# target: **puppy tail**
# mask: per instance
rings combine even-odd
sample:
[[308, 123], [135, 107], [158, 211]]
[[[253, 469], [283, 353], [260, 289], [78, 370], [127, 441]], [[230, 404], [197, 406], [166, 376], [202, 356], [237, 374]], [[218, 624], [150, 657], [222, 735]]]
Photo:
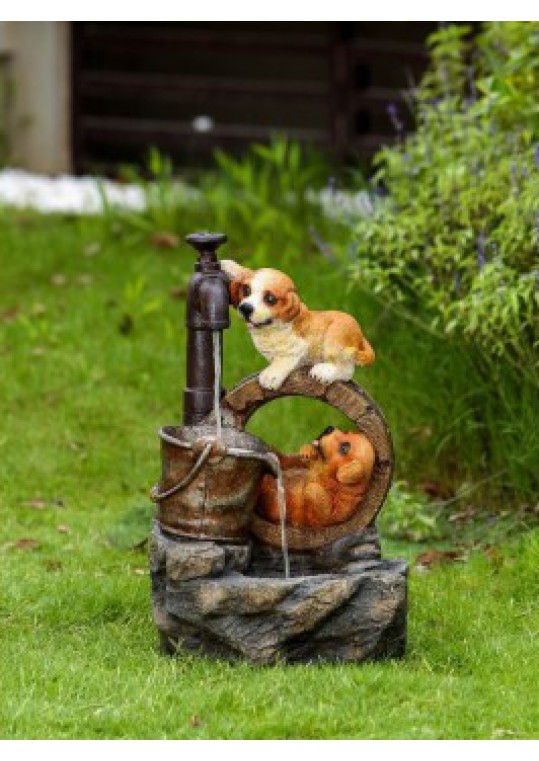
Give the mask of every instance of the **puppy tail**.
[[372, 347], [368, 341], [363, 336], [363, 342], [361, 346], [356, 350], [355, 354], [355, 358], [356, 364], [362, 366], [369, 365], [373, 363], [375, 359], [375, 353]]

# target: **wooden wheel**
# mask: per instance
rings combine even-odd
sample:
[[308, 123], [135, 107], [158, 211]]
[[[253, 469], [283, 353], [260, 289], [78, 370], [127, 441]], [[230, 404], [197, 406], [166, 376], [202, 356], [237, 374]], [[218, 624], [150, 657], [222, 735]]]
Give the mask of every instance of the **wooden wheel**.
[[[224, 420], [242, 430], [255, 412], [272, 400], [288, 396], [299, 396], [316, 399], [324, 402], [339, 410], [353, 422], [355, 426], [369, 438], [375, 450], [376, 462], [367, 494], [353, 517], [342, 523], [318, 529], [302, 528], [287, 526], [288, 547], [293, 550], [303, 550], [316, 549], [351, 534], [357, 533], [373, 522], [383, 504], [391, 484], [394, 465], [394, 455], [390, 431], [380, 410], [364, 390], [354, 382], [336, 382], [328, 386], [319, 383], [309, 375], [309, 367], [303, 367], [293, 372], [278, 391], [269, 391], [260, 386], [257, 374], [245, 378], [224, 397], [222, 411]], [[251, 524], [251, 532], [264, 543], [277, 547], [281, 546], [280, 527], [255, 515]]]

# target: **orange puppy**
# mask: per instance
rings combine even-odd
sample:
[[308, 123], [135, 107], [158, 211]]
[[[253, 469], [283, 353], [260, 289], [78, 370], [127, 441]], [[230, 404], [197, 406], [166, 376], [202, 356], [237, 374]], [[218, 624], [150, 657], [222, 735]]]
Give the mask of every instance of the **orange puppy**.
[[338, 380], [347, 381], [352, 379], [356, 365], [368, 365], [374, 361], [374, 351], [364, 336], [356, 320], [346, 313], [335, 311], [311, 311], [299, 300], [294, 283], [285, 273], [272, 269], [250, 270], [231, 260], [221, 260], [221, 268], [229, 276], [231, 301], [246, 322], [256, 348], [271, 364], [259, 374], [259, 382], [264, 388], [277, 390], [292, 371], [301, 365], [313, 364], [310, 374], [321, 383], [330, 384]]
[[[299, 456], [280, 456], [283, 473], [286, 503], [286, 521], [288, 525], [315, 528], [341, 523], [351, 517], [357, 510], [366, 493], [371, 477], [375, 461], [375, 451], [369, 439], [362, 433], [347, 433], [328, 427], [313, 444], [302, 448]], [[280, 517], [275, 477], [266, 474], [262, 481], [258, 499], [257, 512], [269, 521], [277, 523]]]

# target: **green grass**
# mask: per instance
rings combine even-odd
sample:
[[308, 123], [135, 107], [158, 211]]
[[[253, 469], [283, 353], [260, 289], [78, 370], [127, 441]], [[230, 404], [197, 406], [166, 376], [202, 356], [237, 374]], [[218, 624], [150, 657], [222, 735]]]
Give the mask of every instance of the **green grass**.
[[[123, 515], [148, 504], [147, 492], [160, 473], [157, 427], [180, 421], [184, 368], [183, 303], [168, 292], [192, 270], [191, 250], [159, 251], [143, 244], [131, 247], [101, 239], [102, 226], [91, 221], [0, 216], [0, 389], [0, 488], [2, 583], [0, 602], [2, 653], [0, 736], [7, 738], [504, 738], [537, 736], [539, 720], [537, 693], [539, 614], [537, 601], [539, 532], [528, 532], [488, 555], [472, 551], [469, 562], [410, 575], [409, 648], [404, 661], [362, 665], [254, 668], [193, 658], [169, 659], [156, 654], [156, 633], [151, 622], [147, 562], [143, 550], [126, 551], [111, 543]], [[307, 304], [352, 310], [379, 352], [374, 366], [356, 375], [384, 410], [394, 433], [401, 479], [446, 478], [450, 484], [474, 474], [473, 455], [462, 465], [441, 445], [450, 423], [466, 413], [466, 370], [449, 347], [428, 364], [424, 359], [433, 346], [421, 343], [410, 328], [387, 317], [375, 302], [347, 293], [342, 276], [316, 257], [287, 264]], [[291, 451], [335, 419], [327, 409], [297, 399], [266, 406], [254, 419], [250, 430]], [[228, 386], [264, 365], [235, 317], [225, 343], [225, 381]], [[386, 554], [414, 557], [419, 547], [385, 541]], [[16, 543], [31, 538], [38, 544], [29, 550]]]

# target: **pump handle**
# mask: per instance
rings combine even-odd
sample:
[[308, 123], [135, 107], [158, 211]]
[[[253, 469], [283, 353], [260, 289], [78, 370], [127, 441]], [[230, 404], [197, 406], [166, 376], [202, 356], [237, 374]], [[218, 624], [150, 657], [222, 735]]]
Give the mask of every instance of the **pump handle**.
[[186, 236], [186, 242], [197, 250], [199, 254], [208, 253], [214, 254], [218, 247], [227, 241], [227, 235], [222, 233], [213, 233], [207, 231], [190, 234]]

